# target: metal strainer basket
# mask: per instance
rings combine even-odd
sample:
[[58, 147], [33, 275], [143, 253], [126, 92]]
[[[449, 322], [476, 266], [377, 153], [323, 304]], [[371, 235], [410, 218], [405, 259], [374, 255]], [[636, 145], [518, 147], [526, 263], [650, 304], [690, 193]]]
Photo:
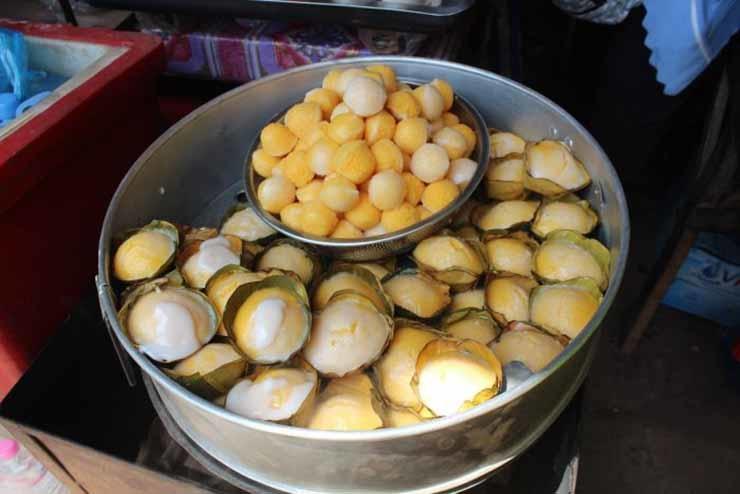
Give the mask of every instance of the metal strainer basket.
[[[247, 155], [244, 168], [245, 193], [249, 202], [261, 218], [276, 230], [288, 237], [311, 245], [320, 253], [333, 258], [354, 261], [366, 261], [380, 259], [407, 251], [420, 241], [445, 227], [452, 219], [455, 212], [469, 200], [482, 180], [487, 170], [489, 153], [489, 140], [486, 123], [482, 116], [463, 96], [456, 94], [452, 110], [459, 118], [461, 122], [472, 128], [476, 134], [477, 140], [476, 146], [470, 157], [478, 166], [470, 183], [450, 205], [410, 227], [383, 235], [359, 239], [336, 239], [305, 234], [287, 226], [276, 217], [261, 207], [257, 198], [257, 189], [262, 179], [253, 169], [249, 158], [259, 146], [259, 134], [255, 139]], [[282, 121], [287, 109], [264, 123], [263, 127], [269, 123]], [[422, 82], [405, 79], [400, 81], [415, 86]]]

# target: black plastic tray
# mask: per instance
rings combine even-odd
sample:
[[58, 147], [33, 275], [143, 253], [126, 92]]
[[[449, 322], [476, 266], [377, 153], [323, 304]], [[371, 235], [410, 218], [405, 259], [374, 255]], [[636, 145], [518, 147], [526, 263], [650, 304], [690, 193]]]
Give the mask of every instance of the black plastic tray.
[[396, 4], [374, 0], [87, 0], [93, 6], [153, 12], [165, 12], [204, 15], [223, 15], [283, 20], [297, 20], [326, 23], [337, 23], [402, 31], [427, 32], [444, 30], [457, 24], [475, 3], [475, 0], [442, 0], [439, 7], [418, 6], [400, 3]]

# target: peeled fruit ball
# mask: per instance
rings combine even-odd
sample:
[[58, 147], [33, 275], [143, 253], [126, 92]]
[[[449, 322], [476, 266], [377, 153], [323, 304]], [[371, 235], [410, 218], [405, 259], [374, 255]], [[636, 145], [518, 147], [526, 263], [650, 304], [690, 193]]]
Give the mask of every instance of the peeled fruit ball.
[[444, 123], [444, 125], [448, 127], [452, 127], [460, 123], [459, 116], [458, 118], [455, 114], [448, 112], [444, 112], [446, 113], [443, 113], [441, 118]]
[[331, 121], [327, 132], [329, 137], [337, 143], [342, 144], [362, 138], [364, 133], [364, 122], [362, 118], [352, 113], [345, 113], [336, 117]]
[[390, 94], [387, 99], [386, 107], [396, 119], [401, 120], [418, 117], [422, 111], [421, 106], [412, 93], [404, 91], [397, 91], [397, 92]]
[[263, 208], [269, 212], [274, 213], [278, 213], [287, 205], [294, 202], [296, 190], [294, 184], [286, 178], [280, 175], [276, 175], [265, 179], [260, 184], [258, 188], [258, 198]]
[[334, 156], [339, 146], [335, 142], [328, 138], [320, 139], [307, 150], [307, 157], [308, 165], [315, 174], [321, 176], [325, 176], [332, 172], [332, 164]]
[[422, 118], [409, 118], [402, 121], [397, 124], [393, 139], [402, 151], [412, 155], [428, 141], [428, 125], [426, 120]]
[[397, 208], [402, 204], [406, 194], [406, 183], [401, 174], [393, 170], [385, 170], [376, 174], [371, 178], [368, 191], [370, 200], [377, 208], [383, 211], [389, 210]]
[[450, 127], [446, 127], [433, 134], [432, 142], [444, 148], [451, 160], [454, 160], [466, 156], [468, 149], [468, 144], [464, 136], [458, 131]]
[[381, 219], [381, 212], [372, 203], [366, 193], [361, 193], [359, 200], [355, 207], [349, 211], [346, 212], [344, 216], [346, 220], [356, 227], [362, 230], [367, 230], [379, 224]]
[[270, 123], [260, 132], [260, 141], [263, 149], [270, 155], [274, 157], [281, 157], [287, 155], [295, 146], [299, 138], [285, 126], [278, 123]]
[[379, 74], [382, 78], [385, 89], [389, 92], [393, 92], [396, 91], [397, 85], [397, 81], [395, 72], [390, 66], [384, 65], [373, 65], [365, 67], [368, 72]]
[[331, 238], [344, 239], [357, 239], [363, 237], [363, 232], [348, 221], [346, 220], [341, 220], [337, 225], [333, 233], [331, 234]]
[[406, 195], [405, 200], [410, 204], [416, 206], [420, 201], [425, 188], [425, 184], [411, 173], [405, 172], [401, 175], [406, 183]]
[[394, 170], [400, 173], [403, 172], [404, 166], [404, 162], [403, 155], [400, 149], [394, 142], [387, 138], [385, 138], [376, 142], [372, 145], [371, 149], [376, 161], [376, 168], [378, 171], [389, 170]]
[[476, 172], [478, 165], [475, 161], [467, 158], [460, 158], [451, 162], [447, 178], [460, 187], [464, 187], [469, 184]]
[[319, 199], [319, 195], [323, 184], [323, 181], [319, 179], [315, 179], [306, 185], [297, 189], [296, 192], [296, 197], [299, 202], [307, 202]]
[[445, 128], [445, 125], [441, 117], [429, 123], [429, 132], [432, 136], [438, 132], [444, 128]]
[[386, 111], [382, 111], [367, 118], [365, 122], [365, 140], [371, 145], [383, 139], [392, 139], [394, 135], [396, 127], [396, 121], [392, 115]]
[[445, 103], [443, 98], [439, 91], [434, 86], [428, 85], [422, 85], [413, 90], [413, 96], [416, 98], [420, 105], [422, 114], [427, 120], [432, 121], [440, 118], [444, 110]]
[[324, 119], [328, 119], [335, 107], [339, 104], [341, 99], [339, 95], [331, 89], [321, 88], [317, 88], [309, 91], [306, 95], [304, 99], [305, 102], [312, 102], [318, 104], [321, 109], [322, 115]]
[[388, 231], [382, 223], [378, 223], [377, 225], [369, 229], [364, 232], [364, 237], [366, 238], [384, 235], [388, 233]]
[[460, 193], [459, 188], [451, 181], [445, 179], [429, 184], [422, 195], [422, 204], [433, 213], [439, 211], [447, 206], [455, 200]]
[[285, 172], [285, 176], [297, 187], [302, 187], [308, 184], [314, 178], [314, 174], [308, 163], [307, 153], [304, 151], [293, 151], [286, 157]]
[[343, 71], [338, 77], [336, 86], [335, 91], [342, 96], [344, 95], [351, 81], [355, 78], [364, 75], [366, 71], [362, 69], [355, 68], [351, 68]]
[[279, 158], [270, 155], [263, 149], [258, 149], [252, 154], [251, 161], [252, 166], [256, 173], [261, 176], [266, 178], [271, 176], [273, 168], [280, 162]]
[[322, 118], [322, 112], [321, 108], [317, 103], [309, 102], [305, 102], [296, 104], [288, 110], [285, 116], [285, 125], [292, 133], [301, 138], [305, 136], [321, 122]]
[[425, 219], [433, 214], [434, 213], [421, 205], [417, 206], [417, 208], [419, 215], [420, 221]]
[[402, 205], [394, 209], [383, 211], [381, 219], [381, 223], [387, 232], [391, 232], [403, 229], [413, 225], [420, 220], [419, 213], [415, 207], [407, 203], [403, 203]]
[[354, 140], [341, 145], [334, 156], [334, 164], [333, 168], [335, 172], [347, 178], [356, 184], [361, 184], [369, 179], [373, 174], [376, 168], [376, 164], [374, 156], [366, 142], [361, 140]]
[[334, 69], [329, 71], [322, 81], [322, 87], [324, 88], [338, 93], [338, 83], [343, 71], [338, 69]]
[[334, 120], [337, 116], [347, 113], [351, 113], [351, 111], [348, 106], [344, 103], [339, 103], [339, 104], [335, 106], [330, 115], [329, 119], [330, 121]]
[[297, 230], [301, 230], [303, 209], [303, 203], [292, 203], [284, 207], [280, 212], [280, 219], [282, 223], [291, 228]]
[[437, 89], [443, 99], [444, 105], [444, 111], [449, 111], [452, 107], [454, 103], [454, 91], [451, 85], [447, 81], [439, 79], [435, 79], [431, 81], [430, 85]]
[[275, 175], [285, 176], [285, 169], [287, 162], [286, 158], [283, 158], [273, 167], [271, 176], [277, 176]]
[[465, 154], [470, 154], [474, 149], [477, 142], [477, 138], [475, 133], [472, 128], [464, 124], [460, 123], [452, 126], [451, 128], [457, 131], [463, 135], [468, 145], [467, 153]]
[[373, 79], [361, 76], [353, 79], [349, 84], [344, 94], [343, 101], [355, 114], [363, 117], [367, 117], [379, 113], [384, 107], [387, 96], [384, 87]]
[[311, 202], [302, 203], [303, 207], [302, 222], [302, 231], [317, 236], [328, 236], [334, 229], [338, 221], [337, 215], [320, 201], [309, 201]]
[[353, 182], [341, 175], [334, 174], [327, 177], [324, 181], [319, 195], [321, 202], [335, 212], [346, 212], [352, 209], [359, 201], [359, 192]]
[[411, 162], [411, 172], [422, 181], [426, 183], [430, 183], [438, 181], [445, 177], [449, 169], [450, 163], [447, 153], [442, 147], [436, 144], [427, 143], [418, 148], [413, 154]]

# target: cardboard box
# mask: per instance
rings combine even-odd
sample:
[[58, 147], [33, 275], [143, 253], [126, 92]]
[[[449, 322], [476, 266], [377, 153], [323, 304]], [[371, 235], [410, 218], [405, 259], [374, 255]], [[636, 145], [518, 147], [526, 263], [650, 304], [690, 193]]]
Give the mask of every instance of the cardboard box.
[[679, 271], [674, 281], [663, 299], [664, 304], [689, 313], [712, 320], [728, 327], [740, 327], [740, 238], [716, 234], [701, 233]]

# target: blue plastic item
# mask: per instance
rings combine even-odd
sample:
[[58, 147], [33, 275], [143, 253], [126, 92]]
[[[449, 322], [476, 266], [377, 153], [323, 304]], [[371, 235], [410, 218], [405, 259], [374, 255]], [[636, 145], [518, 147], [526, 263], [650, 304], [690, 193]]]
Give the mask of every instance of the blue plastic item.
[[20, 117], [24, 112], [51, 94], [51, 91], [44, 91], [33, 96], [22, 102], [17, 108], [15, 114], [16, 118]]
[[16, 110], [20, 102], [13, 92], [5, 92], [0, 94], [0, 121], [8, 120], [14, 118], [16, 114]]
[[[28, 79], [28, 58], [24, 36], [21, 33], [7, 29], [0, 28], [0, 66], [4, 72], [3, 81], [8, 85], [19, 101], [21, 101], [28, 97], [27, 89]], [[3, 82], [0, 82], [0, 89], [5, 90], [1, 87]]]

